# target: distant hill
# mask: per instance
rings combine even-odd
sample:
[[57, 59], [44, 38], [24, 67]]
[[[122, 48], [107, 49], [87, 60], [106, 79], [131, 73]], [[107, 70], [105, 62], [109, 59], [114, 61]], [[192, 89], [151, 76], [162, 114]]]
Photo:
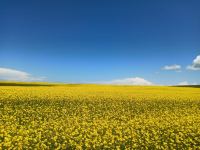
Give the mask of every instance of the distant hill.
[[174, 87], [189, 87], [200, 88], [200, 85], [177, 85]]
[[0, 86], [51, 86], [56, 85], [56, 84], [44, 82], [16, 82], [12, 81], [14, 82], [10, 81], [0, 81]]

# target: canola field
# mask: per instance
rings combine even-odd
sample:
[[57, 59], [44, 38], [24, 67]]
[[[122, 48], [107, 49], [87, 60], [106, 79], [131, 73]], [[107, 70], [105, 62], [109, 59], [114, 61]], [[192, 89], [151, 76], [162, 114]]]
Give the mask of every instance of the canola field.
[[0, 85], [0, 149], [37, 149], [41, 150], [46, 149], [134, 149], [200, 149], [200, 88], [184, 87], [161, 87], [151, 86], [147, 87], [139, 86], [120, 86], [98, 85], [51, 85], [38, 86], [22, 84], [23, 85], [5, 85]]

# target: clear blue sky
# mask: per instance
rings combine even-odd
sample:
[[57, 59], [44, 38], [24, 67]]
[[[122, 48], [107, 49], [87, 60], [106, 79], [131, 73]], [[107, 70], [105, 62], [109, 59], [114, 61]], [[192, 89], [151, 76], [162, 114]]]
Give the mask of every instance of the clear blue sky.
[[[47, 81], [76, 82], [85, 82], [108, 81], [116, 79], [120, 79], [136, 77], [140, 77], [157, 84], [174, 84], [185, 81], [192, 83], [200, 83], [200, 71], [189, 70], [185, 68], [189, 65], [192, 65], [193, 60], [200, 54], [200, 0], [139, 0], [103, 0], [99, 1], [93, 0], [45, 0], [0, 0], [0, 68], [9, 68], [26, 72], [36, 76], [45, 76]], [[182, 67], [181, 72], [176, 70], [163, 70], [162, 68], [167, 65], [174, 65], [176, 64]]]

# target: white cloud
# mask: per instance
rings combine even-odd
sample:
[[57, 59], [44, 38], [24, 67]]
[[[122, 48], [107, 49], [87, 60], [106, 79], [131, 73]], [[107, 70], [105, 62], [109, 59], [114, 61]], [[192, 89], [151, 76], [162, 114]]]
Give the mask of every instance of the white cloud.
[[45, 77], [35, 77], [30, 74], [29, 73], [17, 70], [8, 68], [0, 68], [0, 80], [5, 80], [20, 81], [41, 81], [45, 79]]
[[169, 70], [180, 71], [181, 70], [181, 66], [176, 64], [172, 65], [167, 65], [162, 68], [162, 70]]
[[134, 77], [136, 78], [129, 78], [119, 79], [108, 81], [102, 82], [98, 82], [102, 84], [106, 84], [121, 85], [153, 85], [153, 83], [144, 79], [139, 77]]
[[198, 55], [193, 61], [192, 65], [187, 66], [188, 71], [189, 70], [191, 70], [195, 71], [200, 70], [200, 55]]
[[188, 81], [184, 81], [179, 83], [177, 84], [179, 85], [189, 85]]
[[180, 85], [197, 85], [197, 83], [189, 83], [188, 81], [184, 81], [177, 84]]

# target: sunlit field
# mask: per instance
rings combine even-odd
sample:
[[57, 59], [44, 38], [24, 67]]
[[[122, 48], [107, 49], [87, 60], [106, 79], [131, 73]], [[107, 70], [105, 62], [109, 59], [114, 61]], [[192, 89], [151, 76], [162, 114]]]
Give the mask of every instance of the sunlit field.
[[22, 83], [20, 84], [1, 84], [0, 89], [0, 149], [92, 149], [190, 149], [200, 149], [200, 88], [194, 87], [157, 87], [151, 86], [147, 87], [139, 86], [120, 86], [98, 85], [73, 85], [35, 84], [28, 84]]

